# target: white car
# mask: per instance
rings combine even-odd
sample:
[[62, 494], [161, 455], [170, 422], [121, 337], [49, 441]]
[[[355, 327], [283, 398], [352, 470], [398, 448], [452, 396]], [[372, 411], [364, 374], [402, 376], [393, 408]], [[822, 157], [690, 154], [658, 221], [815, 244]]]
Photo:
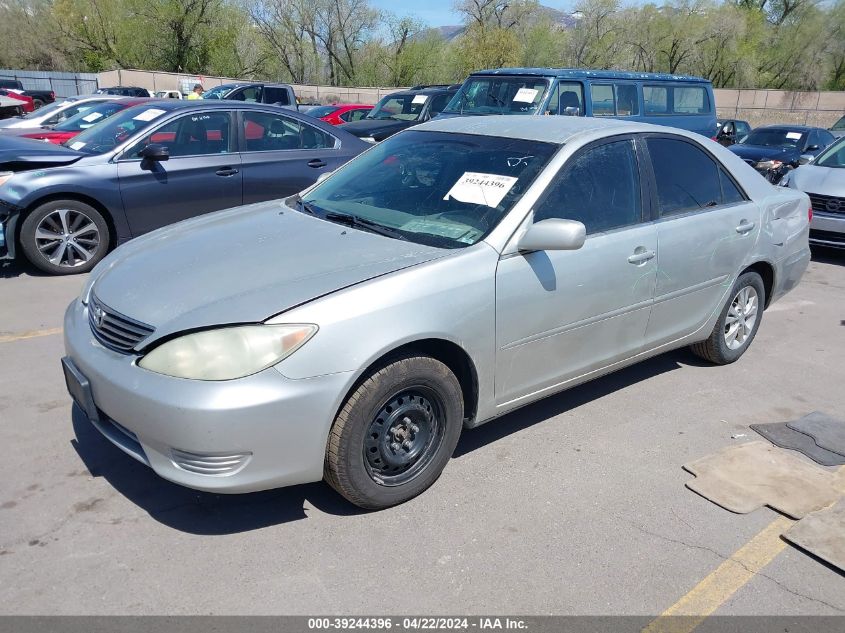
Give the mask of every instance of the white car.
[[102, 102], [118, 98], [113, 95], [94, 95], [70, 97], [62, 101], [57, 101], [40, 108], [24, 116], [0, 120], [0, 130], [6, 129], [36, 128], [56, 125]]

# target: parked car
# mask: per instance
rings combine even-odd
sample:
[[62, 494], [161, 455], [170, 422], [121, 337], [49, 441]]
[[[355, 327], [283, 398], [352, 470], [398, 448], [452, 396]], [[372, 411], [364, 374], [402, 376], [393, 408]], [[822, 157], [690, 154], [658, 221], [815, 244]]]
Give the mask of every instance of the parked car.
[[23, 112], [28, 113], [33, 112], [35, 109], [33, 98], [16, 91], [4, 89], [0, 89], [0, 96], [5, 97], [12, 100], [17, 101]]
[[23, 107], [20, 101], [4, 95], [3, 91], [0, 91], [0, 123], [14, 117], [20, 117], [23, 113]]
[[843, 116], [831, 127], [829, 131], [837, 138], [845, 136], [845, 116]]
[[716, 124], [716, 132], [713, 136], [712, 139], [725, 146], [729, 146], [734, 144], [742, 139], [749, 134], [752, 129], [748, 122], [740, 120], [730, 119], [717, 119]]
[[515, 115], [560, 115], [616, 118], [677, 127], [712, 137], [716, 119], [714, 97], [711, 82], [700, 77], [607, 70], [532, 68], [503, 68], [472, 73], [443, 112], [443, 116], [504, 114]]
[[70, 393], [82, 411], [111, 442], [167, 479], [201, 491], [246, 492], [324, 479], [351, 502], [373, 510], [401, 503], [430, 487], [451, 457], [463, 428], [476, 426], [533, 401], [668, 350], [687, 345], [710, 362], [723, 365], [738, 360], [755, 338], [765, 309], [797, 284], [809, 262], [807, 194], [770, 185], [728, 150], [694, 133], [647, 124], [554, 117], [480, 117], [469, 125], [463, 118], [437, 119], [388, 138], [297, 197], [223, 212], [161, 230], [118, 249], [95, 269], [65, 314], [65, 374]]
[[0, 132], [5, 129], [30, 129], [54, 126], [62, 123], [76, 115], [106, 101], [119, 98], [111, 95], [96, 95], [92, 96], [72, 97], [50, 104], [19, 118], [7, 119], [0, 121]]
[[457, 91], [460, 85], [427, 85], [425, 86], [416, 86], [408, 90], [391, 93], [382, 98], [363, 119], [341, 125], [342, 129], [370, 143], [379, 142], [399, 131], [428, 120], [440, 113]]
[[150, 91], [144, 88], [135, 86], [114, 86], [112, 87], [101, 88], [96, 91], [96, 94], [105, 94], [129, 97], [151, 97], [152, 95]]
[[845, 248], [845, 137], [839, 139], [820, 154], [813, 162], [801, 166], [787, 174], [781, 184], [807, 193], [812, 203], [813, 214], [809, 239], [812, 244], [841, 248]]
[[[114, 246], [164, 225], [215, 210], [287, 196], [304, 189], [367, 147], [365, 143], [323, 122], [271, 106], [225, 102], [162, 100], [124, 109], [59, 146], [8, 135], [0, 135], [0, 231], [5, 237], [0, 259], [12, 258], [18, 250], [38, 268], [54, 275], [89, 271]], [[246, 244], [233, 245], [234, 249], [248, 248]]]
[[202, 99], [216, 99], [235, 100], [256, 103], [262, 103], [275, 105], [295, 110], [299, 108], [293, 88], [287, 84], [255, 83], [234, 83], [217, 86], [203, 93]]
[[[333, 125], [338, 125], [363, 119], [372, 109], [373, 105], [353, 104], [338, 104], [315, 107], [306, 111], [308, 115], [322, 120]], [[300, 105], [300, 111], [304, 110]]]
[[182, 93], [178, 90], [159, 90], [154, 93], [153, 97], [160, 99], [183, 99]]
[[10, 90], [16, 91], [32, 99], [34, 109], [40, 108], [55, 101], [55, 92], [51, 90], [25, 90], [22, 84], [19, 80], [3, 78], [0, 78], [0, 88]]
[[772, 183], [777, 183], [790, 170], [808, 162], [834, 141], [834, 137], [826, 129], [796, 125], [774, 125], [755, 128], [749, 135], [735, 144], [730, 146], [729, 150], [736, 154]]
[[79, 112], [71, 118], [53, 126], [43, 126], [39, 128], [10, 128], [0, 129], [0, 151], [3, 147], [3, 139], [14, 136], [48, 142], [59, 145], [66, 142], [73, 138], [81, 132], [98, 124], [117, 113], [134, 106], [149, 102], [150, 98], [138, 98], [119, 97], [105, 100]]

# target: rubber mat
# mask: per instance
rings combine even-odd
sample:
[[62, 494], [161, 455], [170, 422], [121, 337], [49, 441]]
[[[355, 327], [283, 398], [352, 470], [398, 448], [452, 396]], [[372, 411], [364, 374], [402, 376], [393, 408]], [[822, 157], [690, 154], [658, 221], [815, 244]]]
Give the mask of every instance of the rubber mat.
[[773, 423], [771, 424], [753, 424], [749, 427], [777, 446], [787, 449], [798, 451], [821, 465], [830, 466], [845, 465], [845, 456], [819, 447], [811, 436], [791, 428], [785, 423]]
[[811, 512], [827, 507], [836, 501], [842, 494], [837, 488], [839, 482], [836, 474], [762, 441], [754, 441], [729, 447], [711, 455], [687, 464], [683, 468], [697, 477], [686, 483], [687, 487], [721, 507], [736, 513], [749, 513], [764, 505], [768, 506], [793, 518], [799, 519]]
[[821, 412], [814, 412], [798, 420], [786, 423], [789, 427], [812, 437], [820, 447], [845, 457], [845, 421], [839, 420]]
[[845, 498], [832, 507], [808, 515], [795, 524], [782, 535], [785, 539], [845, 572]]

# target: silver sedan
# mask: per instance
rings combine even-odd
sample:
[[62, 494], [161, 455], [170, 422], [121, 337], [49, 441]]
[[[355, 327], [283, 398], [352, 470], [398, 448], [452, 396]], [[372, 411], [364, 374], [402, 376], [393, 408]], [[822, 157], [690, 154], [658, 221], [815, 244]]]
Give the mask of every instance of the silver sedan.
[[108, 439], [167, 479], [195, 489], [234, 493], [325, 480], [355, 505], [376, 509], [403, 502], [430, 487], [446, 465], [462, 432], [529, 403], [682, 345], [717, 365], [737, 361], [755, 338], [765, 309], [799, 282], [809, 261], [807, 195], [770, 184], [731, 152], [702, 136], [666, 127], [575, 117], [490, 117], [439, 119], [400, 133], [366, 152], [299, 196], [224, 211], [163, 228], [118, 248], [94, 269], [79, 299], [70, 304], [65, 317], [65, 378], [76, 403]]
[[814, 213], [810, 233], [810, 242], [822, 246], [845, 248], [845, 138], [841, 138], [830, 146], [812, 162], [787, 173], [780, 184], [805, 192], [809, 195]]

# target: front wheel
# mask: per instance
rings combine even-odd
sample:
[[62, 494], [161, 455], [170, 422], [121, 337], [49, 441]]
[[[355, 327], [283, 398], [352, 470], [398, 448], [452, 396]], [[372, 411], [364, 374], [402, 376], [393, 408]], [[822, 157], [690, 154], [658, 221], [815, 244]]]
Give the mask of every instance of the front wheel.
[[765, 303], [765, 289], [761, 276], [755, 272], [750, 271], [741, 275], [737, 280], [710, 336], [707, 340], [691, 345], [691, 350], [697, 355], [716, 364], [728, 364], [737, 361], [751, 344], [759, 328]]
[[463, 425], [463, 401], [461, 387], [456, 377], [446, 365], [431, 357], [410, 355], [395, 358], [365, 378], [346, 400], [331, 429], [325, 457], [324, 476], [327, 482], [349, 501], [365, 509], [381, 509], [404, 502], [420, 494], [436, 481], [455, 449]]
[[89, 271], [104, 257], [108, 250], [110, 237], [108, 225], [101, 213], [91, 206], [76, 200], [57, 200], [40, 205], [28, 215], [21, 226], [20, 239], [21, 248], [28, 260], [35, 266], [45, 272], [57, 275], [75, 274]]

